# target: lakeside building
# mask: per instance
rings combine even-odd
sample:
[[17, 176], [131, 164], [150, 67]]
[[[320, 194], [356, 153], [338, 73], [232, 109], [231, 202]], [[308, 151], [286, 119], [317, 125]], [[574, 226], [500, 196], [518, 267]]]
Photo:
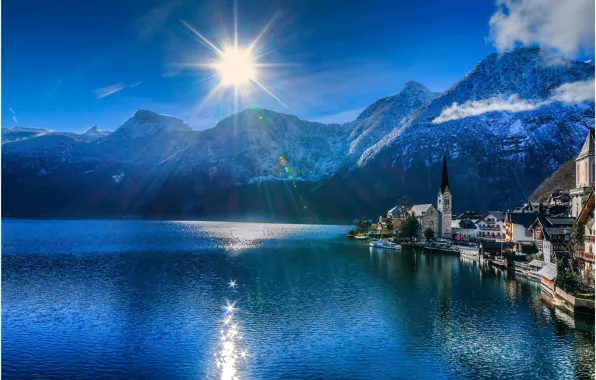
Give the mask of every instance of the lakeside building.
[[595, 233], [596, 227], [594, 215], [595, 201], [595, 197], [594, 190], [592, 190], [587, 201], [582, 209], [575, 222], [578, 225], [583, 228], [583, 233], [584, 247], [583, 251], [579, 251], [574, 253], [579, 262], [579, 270], [583, 281], [587, 281], [594, 282], [595, 248]]
[[419, 237], [422, 237], [425, 230], [429, 228], [432, 229], [437, 237], [452, 238], [452, 206], [452, 194], [449, 186], [447, 160], [445, 151], [443, 159], [442, 175], [437, 198], [437, 205], [436, 209], [432, 204], [420, 204], [414, 205], [407, 209], [404, 207], [395, 207], [389, 210], [386, 215], [380, 216], [377, 225], [377, 231], [382, 235], [390, 235], [396, 232], [400, 224], [408, 214], [412, 216], [418, 221], [420, 228], [420, 233]]
[[571, 216], [578, 217], [583, 208], [587, 196], [594, 185], [595, 157], [595, 146], [594, 129], [591, 129], [584, 143], [580, 152], [575, 160], [576, 165], [576, 187], [570, 191], [571, 203]]
[[389, 210], [388, 210], [386, 214], [379, 217], [376, 227], [377, 233], [383, 236], [387, 236], [395, 234], [399, 228], [401, 223], [405, 218], [408, 212], [407, 208], [404, 206], [396, 206]]
[[504, 224], [505, 214], [499, 211], [490, 211], [485, 214], [479, 219], [475, 223], [477, 227], [476, 233], [476, 237], [484, 240], [501, 241], [505, 241], [505, 228]]
[[476, 224], [470, 219], [458, 219], [452, 220], [451, 224], [452, 232], [456, 240], [458, 240], [475, 237], [477, 228]]
[[537, 216], [543, 216], [542, 214], [509, 212], [505, 214], [504, 224], [505, 228], [505, 241], [512, 242], [533, 242], [534, 238], [533, 232], [529, 229], [536, 220]]
[[538, 216], [529, 228], [533, 235], [533, 241], [537, 248], [543, 255], [543, 260], [548, 263], [555, 263], [559, 258], [568, 257], [568, 244], [570, 239], [571, 229], [574, 222], [574, 218], [555, 218], [548, 216]]
[[432, 204], [423, 204], [421, 205], [415, 205], [410, 208], [408, 212], [414, 217], [416, 218], [420, 226], [420, 236], [422, 236], [423, 232], [428, 228], [432, 229], [435, 233], [436, 236], [440, 230], [440, 221], [441, 219], [439, 213]]

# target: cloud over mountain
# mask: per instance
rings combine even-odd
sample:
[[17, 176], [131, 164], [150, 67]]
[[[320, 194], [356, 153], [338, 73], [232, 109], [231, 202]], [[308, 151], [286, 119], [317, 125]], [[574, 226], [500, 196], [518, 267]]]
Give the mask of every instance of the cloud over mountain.
[[433, 124], [475, 116], [490, 112], [514, 112], [529, 111], [554, 102], [562, 102], [567, 104], [580, 103], [587, 101], [594, 101], [595, 81], [593, 80], [579, 81], [564, 84], [555, 89], [550, 98], [544, 101], [534, 101], [519, 99], [516, 95], [512, 95], [506, 98], [500, 97], [495, 97], [478, 101], [467, 101], [462, 104], [453, 103], [451, 106], [444, 108], [439, 116], [432, 120]]
[[516, 44], [529, 45], [536, 44], [544, 48], [555, 50], [567, 57], [575, 57], [580, 51], [593, 52], [594, 44], [594, 0], [561, 1], [557, 0], [497, 0], [498, 10], [490, 19], [490, 38], [499, 51], [503, 51], [515, 48]]

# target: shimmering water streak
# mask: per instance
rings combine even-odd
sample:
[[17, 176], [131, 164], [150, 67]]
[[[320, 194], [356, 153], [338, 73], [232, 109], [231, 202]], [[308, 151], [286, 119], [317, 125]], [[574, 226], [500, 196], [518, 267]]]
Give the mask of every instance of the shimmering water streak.
[[[35, 379], [95, 379], [116, 378], [139, 379], [287, 378], [363, 379], [394, 378], [522, 378], [527, 379], [594, 378], [594, 323], [563, 316], [540, 299], [540, 285], [493, 268], [479, 268], [476, 263], [453, 257], [406, 250], [399, 252], [371, 251], [368, 246], [343, 238], [348, 227], [230, 223], [107, 221], [4, 221], [2, 225], [2, 378]], [[242, 349], [249, 352], [248, 360], [242, 360]]]

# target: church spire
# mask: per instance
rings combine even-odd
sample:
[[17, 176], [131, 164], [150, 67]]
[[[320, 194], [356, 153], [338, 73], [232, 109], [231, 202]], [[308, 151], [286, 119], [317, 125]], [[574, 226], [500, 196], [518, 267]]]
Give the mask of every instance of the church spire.
[[443, 165], [442, 174], [442, 178], [441, 185], [440, 190], [441, 188], [441, 193], [444, 193], [446, 188], [449, 186], [448, 179], [448, 172], [446, 158], [446, 150], [445, 148], [444, 155]]

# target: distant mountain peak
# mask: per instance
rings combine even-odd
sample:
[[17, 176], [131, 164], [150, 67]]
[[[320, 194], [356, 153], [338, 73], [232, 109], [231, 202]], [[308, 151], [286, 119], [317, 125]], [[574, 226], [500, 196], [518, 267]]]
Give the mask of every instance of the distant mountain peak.
[[[363, 110], [357, 118], [358, 121], [369, 117], [373, 114], [381, 110], [382, 111], [392, 107], [402, 107], [404, 101], [407, 102], [413, 98], [422, 98], [424, 102], [437, 95], [433, 93], [420, 83], [415, 81], [410, 81], [405, 84], [403, 88], [395, 94], [378, 100]], [[409, 108], [408, 113], [413, 110]], [[421, 104], [417, 104], [419, 107]]]
[[419, 82], [415, 81], [408, 81], [404, 86], [401, 91], [407, 90], [408, 89], [412, 89], [424, 91], [429, 91], [424, 85]]
[[125, 136], [129, 138], [137, 138], [162, 132], [187, 131], [192, 131], [192, 128], [181, 119], [177, 117], [167, 115], [159, 114], [149, 110], [138, 110], [130, 119], [117, 129], [114, 133], [110, 134], [110, 139], [120, 138]]

